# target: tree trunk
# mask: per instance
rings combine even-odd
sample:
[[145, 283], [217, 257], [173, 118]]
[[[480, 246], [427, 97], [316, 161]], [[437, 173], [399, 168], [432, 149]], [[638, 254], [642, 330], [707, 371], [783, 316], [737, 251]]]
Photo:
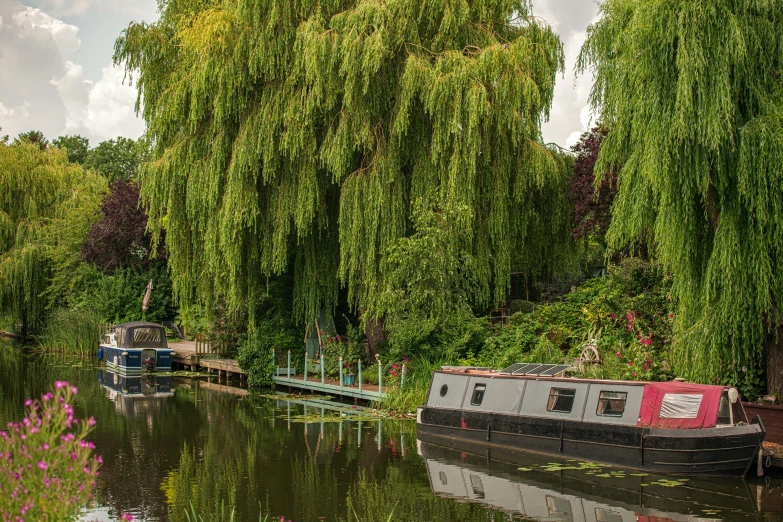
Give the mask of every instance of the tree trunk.
[[365, 333], [369, 350], [368, 349], [368, 355], [372, 361], [378, 352], [380, 344], [386, 340], [386, 333], [383, 328], [384, 323], [383, 318], [378, 319], [370, 319], [367, 323], [365, 329]]
[[766, 341], [767, 366], [766, 370], [767, 378], [767, 394], [772, 395], [776, 395], [783, 400], [783, 324], [778, 323], [777, 328], [774, 328], [768, 333]]

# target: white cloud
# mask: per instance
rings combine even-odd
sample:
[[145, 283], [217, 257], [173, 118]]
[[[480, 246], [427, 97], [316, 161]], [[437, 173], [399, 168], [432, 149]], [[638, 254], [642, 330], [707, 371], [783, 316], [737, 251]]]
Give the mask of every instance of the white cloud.
[[132, 87], [122, 84], [123, 72], [110, 66], [102, 68], [102, 77], [96, 82], [86, 81], [84, 67], [71, 57], [80, 48], [79, 27], [63, 22], [40, 9], [0, 0], [0, 72], [0, 126], [5, 134], [15, 135], [33, 129], [40, 130], [51, 139], [62, 134], [81, 134], [94, 143], [120, 135], [136, 139], [144, 130], [143, 122], [136, 117], [133, 111], [136, 93]]
[[44, 10], [56, 16], [61, 16], [66, 17], [76, 15], [82, 15], [86, 13], [91, 9], [98, 7], [114, 11], [131, 14], [140, 14], [149, 10], [150, 4], [154, 4], [154, 0], [37, 0]]
[[13, 19], [16, 25], [23, 28], [41, 29], [50, 33], [51, 36], [60, 50], [65, 56], [78, 50], [81, 44], [81, 39], [77, 36], [79, 28], [75, 26], [54, 18], [37, 8], [26, 6], [23, 10], [14, 14]]
[[83, 123], [87, 113], [86, 109], [89, 99], [89, 94], [93, 87], [92, 82], [84, 80], [83, 66], [70, 61], [65, 61], [66, 72], [61, 78], [50, 80], [56, 87], [65, 107], [66, 113], [64, 134], [75, 134], [84, 133], [86, 129]]
[[140, 136], [144, 130], [144, 122], [135, 116], [134, 107], [136, 99], [136, 90], [131, 86], [123, 83], [124, 73], [122, 69], [112, 66], [102, 68], [102, 78], [95, 85], [89, 93], [89, 101], [86, 108], [86, 117], [85, 124], [92, 133], [105, 139], [120, 135], [134, 139]]
[[550, 23], [554, 31], [558, 33], [562, 40], [566, 59], [566, 69], [564, 77], [558, 79], [554, 94], [554, 98], [549, 121], [542, 126], [543, 139], [547, 142], [553, 142], [569, 147], [578, 140], [582, 133], [588, 129], [591, 123], [588, 101], [592, 80], [589, 76], [583, 75], [575, 76], [574, 72], [577, 57], [586, 37], [586, 27], [596, 19], [598, 12], [597, 5], [593, 2], [583, 0], [576, 2], [572, 0], [534, 0], [534, 13]]

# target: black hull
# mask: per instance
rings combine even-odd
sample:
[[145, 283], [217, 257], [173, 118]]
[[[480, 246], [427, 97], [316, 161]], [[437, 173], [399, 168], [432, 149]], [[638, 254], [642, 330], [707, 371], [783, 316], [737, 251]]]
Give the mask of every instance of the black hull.
[[764, 433], [758, 425], [737, 426], [724, 428], [681, 430], [667, 430], [518, 416], [424, 407], [420, 412], [420, 421], [416, 427], [420, 439], [433, 441], [461, 440], [512, 452], [523, 450], [586, 460], [664, 474], [695, 474], [744, 477], [756, 461]]

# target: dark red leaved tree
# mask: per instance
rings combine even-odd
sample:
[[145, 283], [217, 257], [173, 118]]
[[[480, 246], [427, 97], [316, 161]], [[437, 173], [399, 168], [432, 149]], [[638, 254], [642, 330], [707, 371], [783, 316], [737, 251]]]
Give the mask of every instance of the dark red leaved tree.
[[594, 169], [601, 145], [609, 131], [607, 127], [599, 125], [582, 135], [578, 143], [571, 148], [576, 155], [575, 168], [569, 184], [569, 199], [573, 206], [573, 237], [577, 239], [587, 236], [591, 236], [603, 242], [611, 220], [611, 207], [617, 193], [617, 172], [610, 172], [605, 174], [596, 192]]
[[[102, 203], [103, 218], [92, 227], [82, 247], [83, 256], [86, 261], [94, 264], [106, 272], [131, 266], [146, 266], [150, 261], [151, 241], [146, 231], [147, 215], [139, 205], [139, 187], [134, 182], [119, 180], [110, 184], [110, 192]], [[162, 248], [159, 254], [163, 254]]]

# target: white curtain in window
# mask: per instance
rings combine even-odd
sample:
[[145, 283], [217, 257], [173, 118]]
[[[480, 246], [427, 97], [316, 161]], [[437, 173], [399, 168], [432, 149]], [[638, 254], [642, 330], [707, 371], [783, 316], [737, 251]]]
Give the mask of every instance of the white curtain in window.
[[702, 394], [678, 394], [666, 393], [662, 401], [660, 413], [660, 418], [671, 418], [694, 419], [698, 417], [698, 413], [703, 396]]

